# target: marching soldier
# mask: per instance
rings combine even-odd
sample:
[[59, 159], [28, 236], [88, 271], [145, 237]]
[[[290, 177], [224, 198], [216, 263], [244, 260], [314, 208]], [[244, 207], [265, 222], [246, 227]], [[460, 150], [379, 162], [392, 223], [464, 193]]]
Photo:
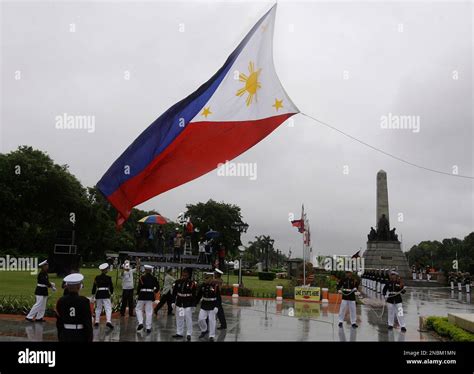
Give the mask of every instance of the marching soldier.
[[74, 273], [64, 277], [64, 284], [68, 291], [65, 295], [58, 299], [56, 306], [56, 312], [58, 336], [59, 341], [75, 341], [90, 342], [93, 340], [92, 317], [89, 299], [79, 295], [84, 277], [81, 273]]
[[403, 312], [402, 297], [400, 296], [406, 292], [403, 282], [398, 275], [397, 271], [392, 271], [390, 276], [390, 280], [385, 286], [382, 292], [386, 299], [388, 311], [388, 329], [391, 330], [393, 329], [394, 319], [396, 314], [396, 316], [402, 332], [406, 332], [406, 327]]
[[356, 323], [356, 293], [358, 290], [359, 285], [357, 280], [353, 278], [352, 271], [347, 270], [345, 277], [339, 282], [337, 286], [337, 290], [342, 294], [342, 302], [340, 307], [339, 316], [339, 322], [338, 326], [342, 328], [347, 308], [349, 308], [351, 324], [353, 328], [357, 328], [358, 326]]
[[37, 277], [37, 285], [35, 291], [36, 302], [32, 307], [25, 319], [30, 322], [33, 322], [33, 317], [35, 322], [44, 322], [43, 318], [45, 313], [48, 296], [48, 288], [51, 288], [53, 292], [56, 291], [55, 284], [49, 281], [48, 270], [49, 266], [47, 260], [45, 260], [38, 265], [41, 269]]
[[196, 283], [191, 279], [192, 273], [192, 268], [185, 268], [182, 272], [182, 276], [174, 283], [173, 290], [173, 300], [172, 307], [177, 309], [175, 312], [176, 317], [177, 333], [172, 338], [183, 338], [184, 334], [184, 327], [186, 323], [186, 337], [187, 341], [190, 341], [193, 330], [192, 314], [195, 306], [196, 288], [197, 288]]
[[470, 293], [470, 289], [471, 281], [470, 273], [468, 272], [467, 271], [464, 275], [464, 284], [466, 289], [466, 293]]
[[454, 289], [454, 285], [456, 278], [455, 280], [455, 276], [453, 272], [450, 272], [449, 275], [449, 280], [448, 278], [450, 285], [452, 292]]
[[[217, 319], [219, 320], [220, 326], [216, 329], [220, 330], [224, 330], [227, 329], [227, 324], [222, 304], [222, 300], [220, 292], [219, 293], [217, 297], [217, 308], [218, 306]], [[219, 290], [220, 290], [223, 283], [222, 277], [223, 273], [220, 269], [216, 268], [215, 267], [214, 272], [215, 277], [214, 282], [219, 288]]]
[[[209, 334], [209, 341], [213, 342], [215, 338], [216, 322], [216, 316], [218, 312], [218, 304], [217, 300], [220, 296], [219, 285], [213, 282], [213, 273], [205, 273], [205, 280], [203, 284], [199, 286], [197, 293], [196, 305], [201, 299], [201, 308], [199, 313], [198, 322], [201, 332], [199, 338], [201, 339], [205, 337], [208, 332]], [[207, 318], [209, 321], [209, 327], [206, 321]]]
[[151, 274], [153, 266], [149, 265], [144, 265], [145, 274], [140, 277], [137, 288], [138, 298], [136, 309], [136, 313], [138, 324], [137, 331], [141, 331], [143, 328], [143, 309], [145, 309], [146, 319], [146, 332], [149, 333], [151, 332], [152, 321], [153, 311], [153, 304], [155, 300], [155, 295], [159, 290], [159, 283], [156, 277]]
[[458, 272], [456, 278], [458, 289], [459, 292], [462, 292], [462, 290], [463, 276], [461, 272]]
[[173, 268], [169, 267], [166, 271], [163, 288], [160, 293], [160, 300], [157, 306], [155, 307], [154, 312], [157, 315], [158, 312], [166, 302], [168, 310], [168, 315], [173, 315], [172, 300], [172, 296], [173, 286], [176, 280], [173, 275]]
[[99, 326], [101, 312], [103, 307], [105, 309], [106, 319], [106, 326], [111, 329], [115, 328], [114, 327], [111, 322], [112, 310], [111, 297], [114, 291], [113, 287], [112, 278], [106, 274], [109, 268], [109, 263], [104, 263], [99, 266], [99, 269], [102, 271], [100, 275], [96, 276], [92, 289], [93, 299], [96, 303], [95, 314], [95, 322], [94, 326], [97, 327]]

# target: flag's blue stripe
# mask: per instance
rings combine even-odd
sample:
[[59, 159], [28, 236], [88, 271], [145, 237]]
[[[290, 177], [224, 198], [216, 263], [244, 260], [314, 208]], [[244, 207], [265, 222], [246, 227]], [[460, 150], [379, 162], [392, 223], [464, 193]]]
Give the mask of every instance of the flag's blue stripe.
[[[139, 136], [110, 167], [98, 183], [97, 186], [104, 195], [108, 196], [115, 192], [123, 183], [137, 175], [147, 167], [149, 163], [165, 150], [184, 129], [191, 119], [195, 117], [214, 93], [245, 46], [251, 37], [272, 9], [270, 9], [253, 27], [246, 36], [228, 58], [222, 67], [216, 72], [212, 78], [187, 97], [171, 107], [157, 119], [143, 132]], [[124, 172], [127, 166], [130, 174]]]

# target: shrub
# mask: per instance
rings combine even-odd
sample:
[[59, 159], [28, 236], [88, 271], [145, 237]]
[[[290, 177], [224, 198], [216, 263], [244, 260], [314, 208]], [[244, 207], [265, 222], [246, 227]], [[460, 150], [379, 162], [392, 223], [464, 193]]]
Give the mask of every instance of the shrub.
[[426, 323], [427, 327], [433, 330], [441, 336], [446, 337], [454, 341], [460, 342], [464, 342], [468, 341], [473, 342], [474, 340], [474, 334], [467, 331], [450, 323], [446, 317], [437, 317], [433, 316], [427, 318]]
[[259, 280], [265, 280], [272, 281], [276, 278], [276, 274], [272, 272], [259, 272], [258, 275]]

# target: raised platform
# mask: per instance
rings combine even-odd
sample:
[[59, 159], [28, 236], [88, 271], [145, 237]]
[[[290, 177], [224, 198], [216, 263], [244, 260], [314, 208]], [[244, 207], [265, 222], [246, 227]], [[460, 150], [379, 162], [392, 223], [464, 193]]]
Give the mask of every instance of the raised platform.
[[472, 313], [448, 313], [448, 321], [459, 327], [472, 333], [474, 333], [474, 314]]
[[396, 269], [404, 280], [411, 278], [411, 274], [405, 254], [401, 251], [400, 241], [368, 241], [366, 250], [363, 254], [365, 269]]

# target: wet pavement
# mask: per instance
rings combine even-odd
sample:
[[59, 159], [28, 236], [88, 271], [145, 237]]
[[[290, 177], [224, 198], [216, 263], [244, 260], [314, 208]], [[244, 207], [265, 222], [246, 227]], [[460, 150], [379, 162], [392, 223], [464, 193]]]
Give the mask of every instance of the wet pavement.
[[[389, 332], [386, 325], [387, 315], [382, 298], [369, 290], [363, 299], [363, 304], [357, 306], [359, 329], [353, 329], [347, 319], [342, 329], [337, 326], [337, 316], [339, 305], [288, 301], [278, 302], [271, 300], [244, 298], [237, 300], [230, 298], [224, 298], [224, 308], [228, 325], [227, 330], [218, 330], [216, 337], [216, 341], [431, 341], [436, 339], [431, 333], [418, 331], [419, 317], [432, 315], [447, 316], [447, 312], [474, 313], [474, 304], [467, 293], [452, 292], [445, 288], [410, 288], [403, 298], [404, 312], [408, 331], [403, 334], [397, 326]], [[144, 332], [136, 333], [136, 319], [132, 317], [114, 317], [113, 322], [115, 328], [111, 331], [105, 327], [105, 320], [94, 332], [94, 341], [173, 341], [172, 335], [175, 334], [175, 318], [160, 312], [158, 318], [154, 317], [152, 332], [148, 334]], [[54, 319], [43, 323], [32, 323], [24, 321], [20, 316], [13, 317], [3, 315], [0, 319], [0, 341], [53, 341], [57, 339]], [[197, 342], [200, 331], [197, 325], [198, 308], [194, 315], [194, 328], [192, 340]]]

